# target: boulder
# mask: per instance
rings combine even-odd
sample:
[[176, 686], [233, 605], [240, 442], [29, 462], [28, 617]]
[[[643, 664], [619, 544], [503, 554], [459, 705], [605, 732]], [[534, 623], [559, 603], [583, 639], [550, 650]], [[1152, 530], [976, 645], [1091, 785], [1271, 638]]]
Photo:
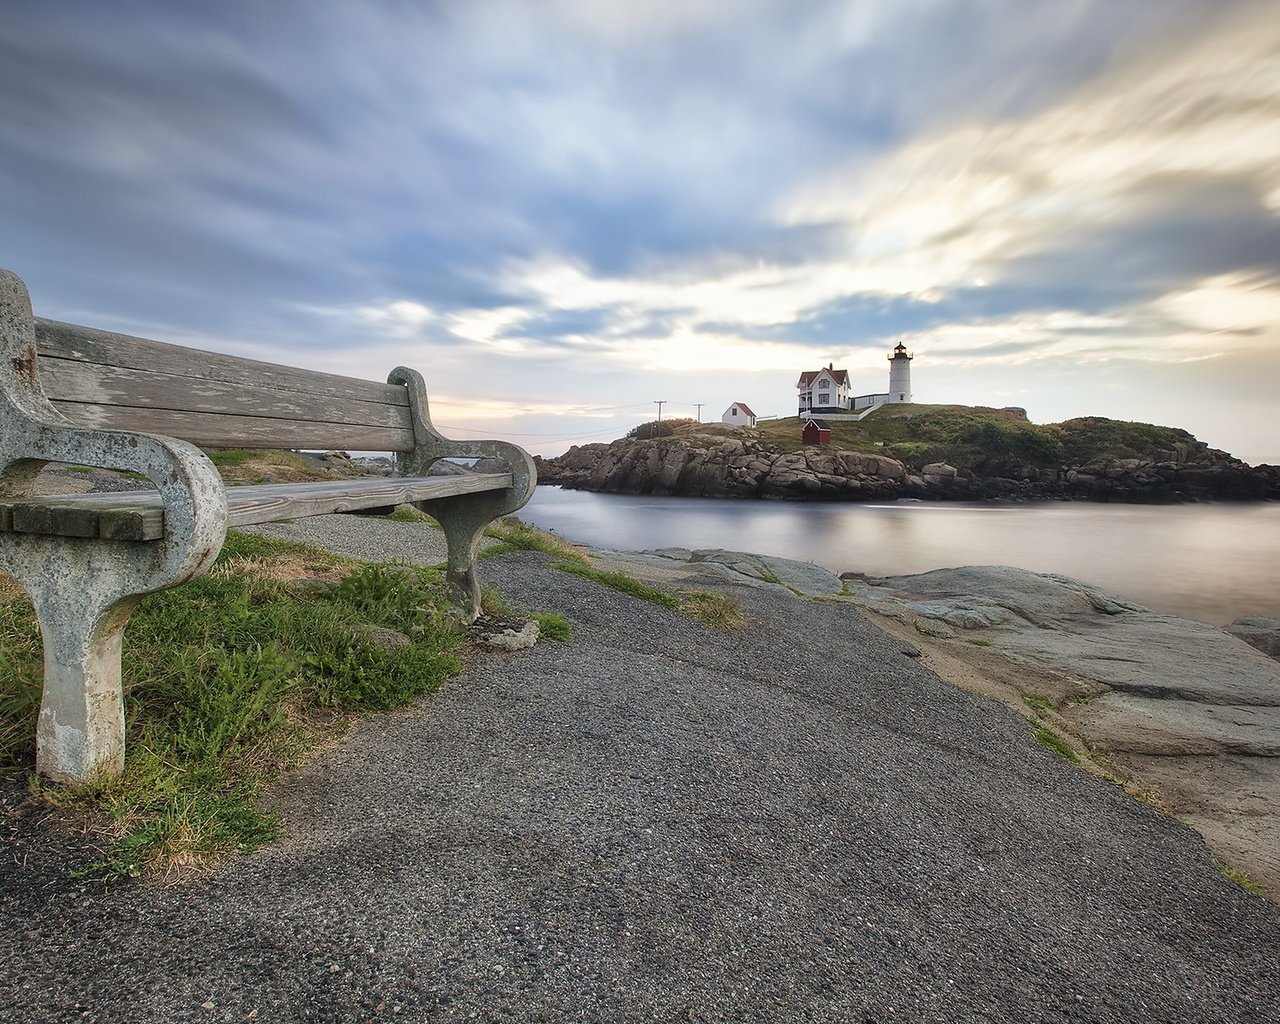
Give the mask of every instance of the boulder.
[[1280, 619], [1257, 616], [1248, 616], [1236, 620], [1225, 628], [1227, 632], [1237, 637], [1263, 653], [1274, 659], [1280, 660]]

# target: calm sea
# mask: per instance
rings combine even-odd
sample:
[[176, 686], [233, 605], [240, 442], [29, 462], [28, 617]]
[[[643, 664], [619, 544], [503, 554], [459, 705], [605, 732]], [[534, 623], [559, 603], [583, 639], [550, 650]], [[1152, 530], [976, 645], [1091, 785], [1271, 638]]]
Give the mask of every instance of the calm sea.
[[1222, 626], [1243, 615], [1280, 616], [1280, 503], [1146, 506], [1059, 502], [1011, 505], [944, 503], [801, 503], [610, 495], [541, 486], [520, 517], [538, 527], [598, 547], [631, 551], [673, 546], [751, 551], [813, 562], [836, 572], [857, 571], [875, 575], [913, 574], [937, 568], [975, 564], [1004, 564], [1042, 572], [1061, 573], [1089, 582], [1158, 610]]

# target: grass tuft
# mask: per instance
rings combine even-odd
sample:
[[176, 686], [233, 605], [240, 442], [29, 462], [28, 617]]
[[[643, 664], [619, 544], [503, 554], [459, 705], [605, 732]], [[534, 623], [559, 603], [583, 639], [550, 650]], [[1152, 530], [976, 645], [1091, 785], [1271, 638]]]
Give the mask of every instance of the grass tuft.
[[534, 613], [533, 617], [539, 622], [541, 637], [563, 642], [569, 639], [572, 633], [572, 628], [568, 619], [563, 614], [551, 612], [552, 613]]
[[745, 625], [746, 619], [739, 603], [731, 597], [723, 594], [707, 591], [691, 591], [683, 594], [683, 610], [692, 618], [706, 626], [719, 629], [738, 629]]
[[625, 594], [674, 610], [681, 610], [682, 604], [679, 598], [654, 588], [623, 572], [597, 570], [575, 562], [554, 562], [551, 567], [573, 574], [619, 591]]
[[397, 522], [436, 524], [433, 518], [409, 505], [400, 505], [384, 517], [387, 520]]
[[1038, 697], [1025, 692], [1019, 691], [1019, 695], [1021, 699], [1037, 716], [1042, 715], [1047, 712], [1053, 710], [1053, 706], [1051, 702], [1043, 698]]
[[1256, 883], [1252, 881], [1245, 871], [1230, 866], [1220, 861], [1215, 860], [1215, 864], [1223, 876], [1228, 880], [1254, 895], [1265, 899], [1267, 895], [1266, 891]]
[[713, 628], [730, 629], [738, 628], [745, 624], [745, 618], [739, 604], [731, 597], [707, 591], [690, 591], [678, 596], [657, 589], [625, 573], [618, 571], [605, 571], [572, 562], [555, 562], [552, 567], [595, 582], [631, 596], [669, 609], [682, 611], [696, 621]]
[[541, 637], [559, 641], [568, 640], [572, 633], [571, 624], [565, 616], [556, 612], [539, 612], [527, 613], [516, 608], [494, 586], [486, 584], [482, 589], [481, 607], [485, 613], [501, 616], [533, 618], [539, 623]]
[[1071, 763], [1076, 764], [1080, 763], [1077, 753], [1060, 737], [1050, 729], [1044, 726], [1037, 726], [1034, 730], [1035, 739], [1048, 750]]
[[501, 522], [490, 526], [485, 532], [485, 536], [498, 540], [499, 544], [493, 545], [482, 551], [480, 557], [485, 558], [495, 557], [508, 552], [530, 550], [546, 553], [584, 565], [589, 561], [584, 552], [567, 540], [520, 522], [510, 516]]
[[269, 481], [281, 482], [332, 479], [341, 475], [308, 460], [294, 451], [269, 449], [229, 449], [205, 452], [228, 484], [256, 484]]

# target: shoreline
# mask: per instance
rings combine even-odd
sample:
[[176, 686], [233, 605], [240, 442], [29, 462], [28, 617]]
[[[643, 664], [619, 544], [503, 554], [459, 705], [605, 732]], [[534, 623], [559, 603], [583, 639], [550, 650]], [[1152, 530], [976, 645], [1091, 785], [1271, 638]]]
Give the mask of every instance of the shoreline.
[[820, 564], [832, 572], [859, 571], [878, 576], [922, 572], [965, 564], [1010, 565], [1084, 579], [1161, 611], [1221, 627], [1248, 615], [1280, 618], [1280, 582], [1263, 567], [1280, 563], [1280, 503], [1223, 503], [1171, 506], [1142, 506], [1070, 502], [1021, 503], [899, 502], [783, 503], [661, 496], [642, 497], [573, 491], [541, 486], [520, 514], [535, 526], [605, 548], [731, 547]]

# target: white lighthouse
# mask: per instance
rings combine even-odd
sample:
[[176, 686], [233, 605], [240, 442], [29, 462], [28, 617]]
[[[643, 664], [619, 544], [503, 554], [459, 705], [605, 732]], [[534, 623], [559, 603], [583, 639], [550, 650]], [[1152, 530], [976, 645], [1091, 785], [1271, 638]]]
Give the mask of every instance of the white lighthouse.
[[889, 358], [890, 368], [887, 403], [912, 403], [910, 376], [910, 363], [913, 358], [911, 354], [907, 353], [905, 346], [901, 342], [893, 349], [893, 353]]

